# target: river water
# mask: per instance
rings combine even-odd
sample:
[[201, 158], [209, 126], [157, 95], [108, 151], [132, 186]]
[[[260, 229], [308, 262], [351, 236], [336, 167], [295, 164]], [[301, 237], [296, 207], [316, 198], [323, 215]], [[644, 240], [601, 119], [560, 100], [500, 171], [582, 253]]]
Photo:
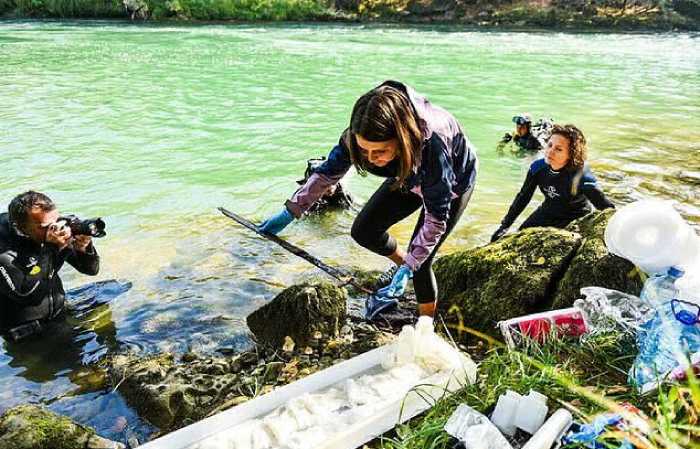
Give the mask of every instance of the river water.
[[[0, 179], [0, 207], [21, 191], [34, 188], [50, 194], [63, 212], [106, 217], [109, 235], [97, 243], [103, 269], [97, 278], [82, 277], [67, 267], [63, 278], [68, 287], [116, 278], [121, 284], [98, 284], [72, 295], [77, 321], [67, 323], [69, 336], [16, 347], [0, 340], [0, 411], [19, 403], [39, 402], [97, 428], [104, 436], [121, 438], [118, 416], [125, 416], [133, 431], [142, 437], [155, 430], [137, 418], [118, 395], [84, 389], [94, 374], [82, 367], [120, 349], [137, 352], [241, 350], [249, 345], [244, 317], [289, 284], [317, 273], [311, 266], [241, 229], [215, 211], [223, 205], [256, 221], [278, 210], [295, 188], [309, 158], [326, 154], [346, 126], [355, 98], [386, 79], [402, 79], [454, 114], [478, 149], [481, 165], [475, 194], [464, 217], [443, 248], [443, 252], [485, 243], [510, 204], [533, 157], [500, 156], [494, 146], [511, 125], [510, 118], [519, 111], [578, 125], [589, 138], [592, 168], [613, 200], [620, 204], [649, 196], [672, 200], [691, 223], [700, 227], [700, 36], [696, 34], [605, 34], [485, 32], [440, 28], [344, 25], [144, 26], [105, 22], [0, 22], [0, 158], [4, 174]], [[345, 212], [304, 220], [285, 230], [283, 235], [330, 264], [384, 269], [386, 262], [354, 244], [348, 234], [354, 214]], [[363, 202], [382, 180], [349, 175], [346, 186]], [[415, 219], [409, 219], [393, 228], [400, 241], [407, 244]]]

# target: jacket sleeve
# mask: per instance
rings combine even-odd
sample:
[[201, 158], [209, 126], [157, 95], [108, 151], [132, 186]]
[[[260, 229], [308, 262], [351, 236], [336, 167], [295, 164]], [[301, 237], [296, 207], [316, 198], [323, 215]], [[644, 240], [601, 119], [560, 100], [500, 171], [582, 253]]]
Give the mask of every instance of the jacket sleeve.
[[531, 200], [537, 186], [536, 175], [536, 169], [532, 165], [527, 173], [526, 178], [519, 192], [516, 196], [511, 205], [508, 212], [501, 222], [502, 227], [507, 228], [511, 226], [529, 203]]
[[455, 178], [451, 160], [445, 145], [437, 136], [433, 136], [428, 144], [432, 146], [427, 153], [430, 160], [422, 161], [422, 165], [425, 167], [423, 180], [421, 184], [421, 193], [423, 198], [424, 216], [423, 224], [410, 243], [405, 262], [413, 272], [418, 270], [422, 264], [431, 254], [446, 230], [452, 198], [452, 188]]
[[99, 256], [92, 242], [90, 243], [85, 252], [80, 252], [71, 248], [67, 250], [69, 252], [66, 258], [66, 261], [77, 270], [81, 273], [88, 275], [97, 275], [99, 271]]
[[0, 255], [0, 297], [4, 297], [19, 304], [34, 305], [41, 301], [43, 288], [42, 284], [47, 285], [48, 266], [36, 265], [35, 271], [25, 266], [14, 250], [5, 250]]
[[594, 175], [590, 171], [586, 170], [581, 180], [580, 189], [581, 191], [588, 199], [592, 203], [596, 209], [601, 210], [611, 208], [615, 208], [615, 206], [606, 196], [600, 187]]
[[318, 167], [303, 186], [297, 190], [291, 198], [285, 202], [285, 206], [296, 218], [300, 218], [323, 194], [330, 187], [338, 183], [347, 172], [351, 166], [351, 161], [349, 151], [344, 145], [342, 140], [331, 151], [327, 159], [322, 165]]

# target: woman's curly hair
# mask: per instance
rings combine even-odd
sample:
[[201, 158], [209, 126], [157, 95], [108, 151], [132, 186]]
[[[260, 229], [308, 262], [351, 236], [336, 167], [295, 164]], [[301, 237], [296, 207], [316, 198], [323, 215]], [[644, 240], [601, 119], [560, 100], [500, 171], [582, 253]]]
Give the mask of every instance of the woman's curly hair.
[[586, 139], [581, 130], [571, 124], [561, 125], [555, 124], [552, 129], [551, 135], [557, 134], [566, 138], [569, 142], [569, 159], [566, 168], [574, 171], [583, 169], [585, 162], [587, 159], [587, 144]]

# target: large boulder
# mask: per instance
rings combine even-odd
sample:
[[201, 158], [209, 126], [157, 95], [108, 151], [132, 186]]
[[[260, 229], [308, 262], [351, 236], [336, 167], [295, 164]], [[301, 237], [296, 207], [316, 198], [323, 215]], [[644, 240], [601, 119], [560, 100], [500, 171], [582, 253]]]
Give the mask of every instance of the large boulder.
[[505, 237], [495, 243], [447, 255], [437, 260], [434, 269], [439, 287], [439, 305], [442, 312], [447, 314], [449, 320], [488, 334], [496, 335], [495, 325], [498, 321], [519, 316], [540, 310], [550, 302], [557, 281], [564, 273], [581, 242], [581, 236], [570, 231], [547, 228], [532, 228]]
[[283, 345], [286, 337], [290, 337], [297, 345], [307, 345], [316, 338], [318, 333], [326, 337], [336, 335], [345, 319], [347, 312], [347, 295], [346, 291], [325, 280], [320, 280], [295, 285], [286, 289], [279, 294], [269, 303], [254, 312], [247, 317], [247, 324], [259, 343], [279, 347]]
[[595, 286], [616, 290], [637, 296], [640, 294], [643, 283], [642, 273], [631, 262], [612, 254], [608, 251], [604, 241], [604, 234], [608, 221], [614, 213], [614, 208], [592, 213], [571, 223], [566, 229], [581, 235], [583, 239], [579, 248], [570, 263], [563, 277], [558, 281], [551, 308], [556, 309], [571, 307], [576, 299], [581, 297], [580, 289], [584, 287]]
[[0, 449], [123, 449], [124, 445], [99, 437], [93, 429], [78, 424], [66, 417], [60, 416], [42, 407], [34, 405], [21, 405], [8, 410], [0, 417]]

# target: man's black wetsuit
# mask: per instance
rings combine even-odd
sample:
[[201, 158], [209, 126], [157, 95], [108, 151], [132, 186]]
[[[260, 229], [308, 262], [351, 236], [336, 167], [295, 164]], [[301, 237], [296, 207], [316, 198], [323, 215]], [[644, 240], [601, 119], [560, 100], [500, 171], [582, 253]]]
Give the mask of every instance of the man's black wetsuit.
[[510, 227], [531, 200], [537, 186], [545, 196], [545, 200], [525, 221], [519, 229], [538, 226], [548, 226], [562, 228], [575, 219], [579, 218], [591, 212], [591, 203], [598, 209], [615, 208], [614, 204], [610, 202], [598, 185], [596, 178], [587, 167], [577, 171], [565, 170], [555, 171], [542, 159], [538, 159], [531, 164], [522, 188], [515, 198], [507, 214], [501, 224], [503, 229]]
[[507, 132], [498, 145], [499, 152], [507, 143], [512, 142], [516, 145], [518, 150], [521, 151], [536, 152], [542, 149], [542, 145], [536, 137], [529, 132], [523, 136], [515, 136]]
[[84, 274], [95, 275], [99, 272], [99, 257], [93, 245], [89, 245], [85, 254], [69, 247], [59, 251], [53, 244], [39, 244], [21, 235], [9, 222], [7, 213], [1, 213], [0, 218], [0, 330], [5, 330], [30, 321], [46, 321], [58, 316], [63, 311], [65, 292], [58, 273], [65, 261]]

